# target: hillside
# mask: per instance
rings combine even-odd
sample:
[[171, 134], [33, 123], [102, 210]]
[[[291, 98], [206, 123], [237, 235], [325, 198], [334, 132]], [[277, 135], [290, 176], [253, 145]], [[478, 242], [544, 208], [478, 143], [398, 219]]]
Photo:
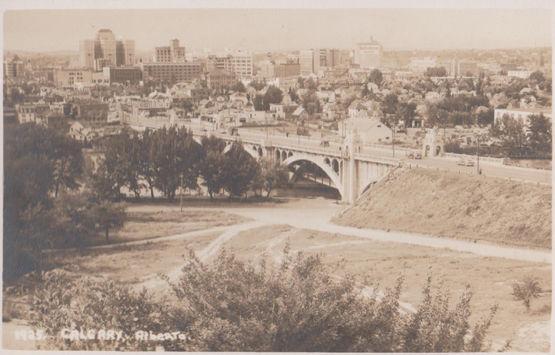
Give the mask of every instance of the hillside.
[[355, 204], [333, 219], [334, 223], [362, 228], [388, 229], [470, 240], [479, 240], [511, 245], [547, 248], [551, 248], [551, 187], [497, 179], [423, 169], [397, 170], [363, 194]]

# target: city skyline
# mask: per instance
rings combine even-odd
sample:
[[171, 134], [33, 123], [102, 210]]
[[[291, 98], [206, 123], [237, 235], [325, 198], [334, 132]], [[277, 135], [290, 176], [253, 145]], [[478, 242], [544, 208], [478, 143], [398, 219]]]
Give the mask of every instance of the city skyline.
[[[294, 50], [317, 47], [353, 48], [358, 42], [365, 42], [373, 38], [382, 44], [385, 50], [414, 50], [485, 49], [543, 47], [551, 45], [550, 13], [539, 9], [348, 9], [303, 9], [299, 10], [285, 9], [274, 10], [264, 9], [212, 9], [144, 10], [57, 10], [7, 11], [4, 16], [4, 50], [41, 52], [54, 51], [67, 51], [78, 52], [80, 40], [94, 36], [100, 28], [109, 28], [120, 38], [135, 40], [137, 51], [152, 51], [156, 47], [166, 45], [171, 38], [179, 38], [188, 51], [199, 52], [206, 50], [220, 52], [229, 49], [241, 49], [255, 52], [264, 51]], [[49, 28], [48, 33], [39, 29], [47, 24]], [[271, 36], [272, 45], [267, 39]]]

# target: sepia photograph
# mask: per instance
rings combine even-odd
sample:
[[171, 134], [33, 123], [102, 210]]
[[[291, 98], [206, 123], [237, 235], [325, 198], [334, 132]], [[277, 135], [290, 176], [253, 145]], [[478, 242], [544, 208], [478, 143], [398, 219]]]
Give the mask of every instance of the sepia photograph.
[[2, 207], [2, 351], [29, 354], [40, 351], [124, 352], [265, 352], [368, 353], [551, 352], [552, 278], [552, 6], [551, 1], [365, 1], [350, 2], [236, 1], [23, 1], [2, 1]]

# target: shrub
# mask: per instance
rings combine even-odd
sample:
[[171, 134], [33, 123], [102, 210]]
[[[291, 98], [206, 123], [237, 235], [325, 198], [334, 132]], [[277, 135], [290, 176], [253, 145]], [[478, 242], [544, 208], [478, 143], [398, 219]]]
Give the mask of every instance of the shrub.
[[538, 280], [531, 276], [527, 276], [521, 281], [512, 284], [513, 290], [512, 295], [514, 296], [515, 300], [522, 301], [527, 311], [531, 310], [530, 309], [531, 301], [533, 298], [537, 298], [542, 291]]
[[[166, 322], [167, 310], [163, 304], [156, 303], [146, 291], [135, 292], [125, 286], [121, 286], [112, 281], [102, 280], [97, 280], [90, 278], [72, 278], [66, 272], [52, 271], [43, 274], [42, 287], [37, 290], [33, 298], [31, 317], [31, 325], [46, 332], [50, 337], [48, 346], [60, 350], [134, 350], [141, 351], [154, 349], [155, 344], [151, 342], [136, 342], [133, 336], [136, 331], [143, 330], [164, 330], [169, 326]], [[59, 333], [64, 329], [88, 330], [93, 329], [111, 329], [121, 331], [130, 337], [113, 341], [99, 340], [73, 341], [62, 339]]]
[[[193, 255], [183, 269], [183, 275], [171, 288], [171, 292], [157, 304], [146, 291], [136, 292], [110, 281], [72, 280], [55, 273], [46, 275], [43, 289], [36, 295], [33, 325], [44, 328], [52, 335], [64, 327], [98, 328], [100, 324], [130, 333], [142, 329], [156, 332], [169, 331], [183, 331], [187, 333], [187, 341], [170, 341], [163, 344], [165, 350], [182, 351], [285, 351], [352, 352], [407, 352], [486, 351], [485, 337], [495, 310], [485, 319], [472, 326], [469, 321], [471, 293], [467, 288], [454, 308], [450, 307], [448, 294], [442, 287], [433, 296], [430, 278], [424, 289], [424, 300], [414, 313], [402, 312], [399, 301], [402, 287], [401, 279], [381, 296], [363, 294], [353, 277], [349, 275], [341, 279], [335, 278], [319, 256], [286, 255], [282, 264], [276, 267], [269, 267], [264, 263], [255, 266], [236, 259], [234, 255], [223, 251], [211, 265], [203, 264]], [[52, 346], [64, 349], [100, 349], [141, 350], [148, 345], [133, 342], [87, 343], [69, 343], [54, 339]]]

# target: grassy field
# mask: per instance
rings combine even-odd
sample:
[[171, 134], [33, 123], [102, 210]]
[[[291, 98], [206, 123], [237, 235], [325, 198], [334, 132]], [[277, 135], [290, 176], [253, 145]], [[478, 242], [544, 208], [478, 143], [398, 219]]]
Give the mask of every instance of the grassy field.
[[[128, 218], [122, 229], [110, 235], [109, 243], [113, 244], [141, 240], [145, 240], [200, 230], [213, 227], [224, 226], [244, 222], [246, 218], [216, 210], [211, 211], [201, 210], [187, 209], [183, 211], [169, 211], [165, 210], [163, 205], [131, 205], [127, 208]], [[106, 243], [104, 238], [98, 238], [91, 242], [91, 245], [101, 245]]]
[[543, 248], [551, 248], [551, 187], [509, 181], [502, 179], [488, 178], [422, 169], [400, 170], [364, 193], [354, 206], [344, 212], [334, 220], [335, 223], [362, 228], [391, 229], [474, 241], [478, 240], [510, 245]]
[[[405, 278], [401, 300], [416, 306], [422, 299], [422, 288], [430, 274], [436, 285], [442, 284], [451, 292], [453, 303], [469, 284], [474, 294], [472, 306], [474, 320], [487, 315], [491, 306], [497, 304], [499, 308], [491, 329], [494, 349], [501, 348], [505, 340], [512, 339], [513, 351], [549, 351], [549, 323], [551, 312], [551, 265], [516, 261], [501, 258], [481, 257], [476, 255], [445, 250], [372, 241], [333, 234], [296, 229], [284, 225], [261, 228], [244, 232], [225, 244], [226, 248], [234, 250], [237, 255], [245, 260], [256, 260], [264, 257], [274, 262], [280, 262], [283, 256], [283, 249], [288, 242], [292, 252], [319, 253], [325, 255], [324, 261], [339, 275], [347, 273], [354, 274], [364, 285], [379, 284], [380, 288], [393, 286], [398, 276]], [[521, 302], [514, 300], [512, 294], [512, 283], [528, 275], [536, 276], [545, 292], [532, 302], [531, 311], [527, 311]]]
[[[506, 340], [511, 339], [514, 351], [549, 351], [549, 325], [551, 310], [551, 265], [480, 256], [442, 249], [382, 242], [296, 228], [286, 225], [269, 225], [248, 230], [223, 240], [222, 247], [234, 251], [239, 258], [256, 263], [264, 258], [276, 265], [283, 261], [283, 250], [288, 242], [291, 252], [321, 253], [335, 275], [340, 278], [346, 273], [354, 274], [361, 285], [376, 286], [381, 289], [393, 285], [397, 277], [404, 277], [404, 286], [401, 300], [412, 305], [417, 305], [422, 299], [421, 291], [427, 277], [431, 275], [436, 285], [442, 284], [451, 292], [453, 303], [468, 284], [474, 293], [472, 306], [474, 320], [487, 315], [491, 306], [500, 305], [490, 332], [493, 343], [493, 350], [500, 348]], [[162, 240], [150, 239], [142, 245], [114, 245], [104, 249], [91, 249], [80, 251], [58, 251], [51, 255], [52, 267], [66, 270], [76, 276], [106, 277], [140, 289], [162, 274], [178, 269], [189, 259], [189, 250], [201, 253], [224, 232], [195, 232], [194, 235], [180, 237], [174, 240]], [[128, 211], [136, 218], [122, 230], [122, 240], [133, 240], [161, 237], [212, 228], [215, 224], [228, 225], [245, 222], [245, 218], [215, 210], [188, 208], [183, 212], [163, 205], [133, 205]], [[26, 303], [34, 280], [20, 280], [19, 285], [26, 284], [31, 288], [18, 293], [4, 289], [4, 321], [4, 330], [25, 329], [25, 309], [11, 306]], [[511, 295], [513, 283], [528, 275], [536, 277], [545, 291], [538, 299], [533, 299], [531, 310], [527, 311], [521, 302], [515, 301]], [[162, 286], [155, 286], [152, 290], [160, 293]], [[271, 207], [266, 213], [272, 213]]]

